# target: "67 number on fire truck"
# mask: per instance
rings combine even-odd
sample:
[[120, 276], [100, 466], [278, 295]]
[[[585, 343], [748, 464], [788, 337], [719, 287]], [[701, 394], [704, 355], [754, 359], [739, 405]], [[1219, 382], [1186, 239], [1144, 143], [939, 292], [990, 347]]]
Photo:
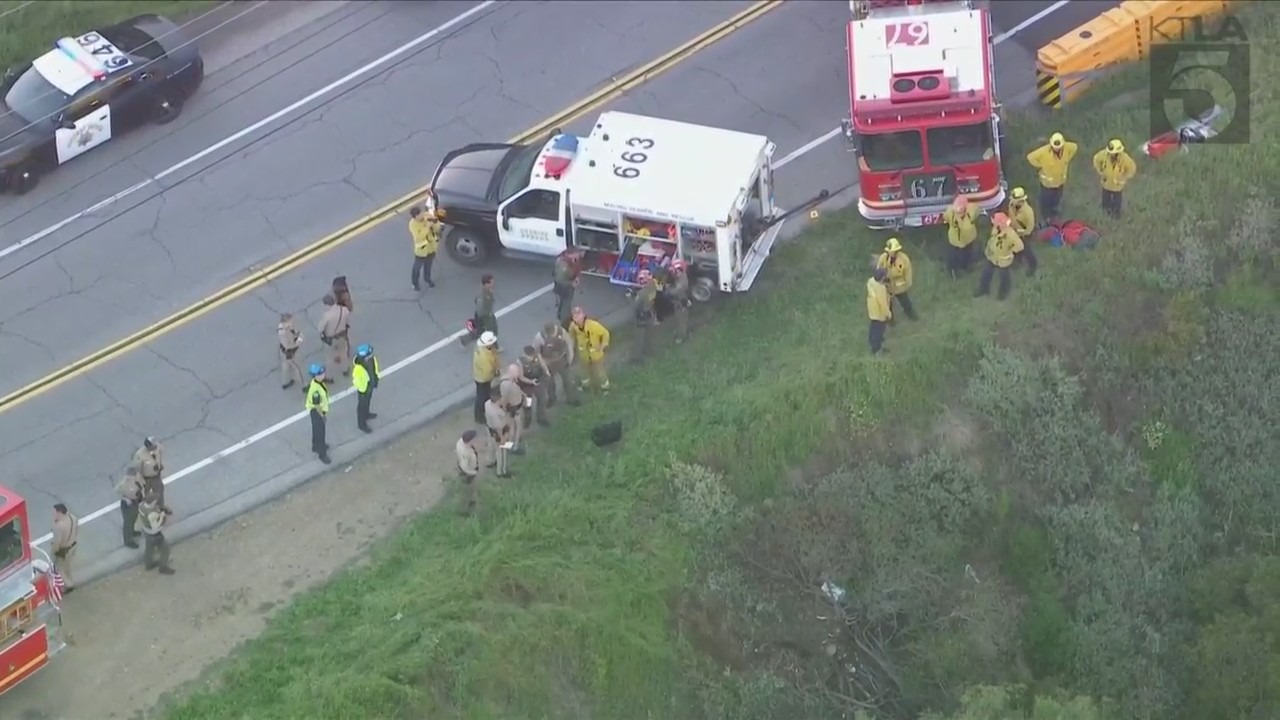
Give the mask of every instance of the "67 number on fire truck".
[[1004, 203], [1007, 186], [1001, 164], [1001, 128], [992, 59], [993, 42], [988, 12], [967, 1], [889, 0], [850, 0], [853, 17], [847, 28], [850, 117], [841, 123], [851, 151], [856, 152], [860, 192], [858, 210], [871, 227], [885, 229], [931, 225], [940, 222], [943, 212], [959, 193], [986, 212]]

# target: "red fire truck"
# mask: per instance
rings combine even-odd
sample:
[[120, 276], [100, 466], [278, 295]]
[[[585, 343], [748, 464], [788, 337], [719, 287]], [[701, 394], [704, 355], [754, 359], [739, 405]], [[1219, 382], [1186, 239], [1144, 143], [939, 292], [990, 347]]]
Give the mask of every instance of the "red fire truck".
[[1001, 164], [1001, 128], [992, 59], [992, 35], [988, 12], [964, 0], [851, 0], [852, 19], [847, 28], [850, 116], [842, 125], [859, 167], [859, 211], [873, 229], [938, 224], [941, 215], [957, 194], [963, 194], [987, 212], [1003, 204], [1007, 188]]
[[0, 696], [44, 667], [50, 658], [65, 647], [61, 630], [60, 592], [55, 583], [51, 560], [40, 550], [31, 546], [29, 521], [26, 502], [11, 490], [0, 485]]

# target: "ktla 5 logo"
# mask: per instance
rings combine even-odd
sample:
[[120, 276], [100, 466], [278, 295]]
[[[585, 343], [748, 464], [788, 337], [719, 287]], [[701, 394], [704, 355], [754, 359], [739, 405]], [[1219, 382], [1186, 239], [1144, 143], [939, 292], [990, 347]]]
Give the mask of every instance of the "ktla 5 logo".
[[1168, 132], [1219, 108], [1218, 119], [1214, 123], [1216, 133], [1206, 142], [1227, 144], [1248, 143], [1250, 134], [1250, 49], [1243, 23], [1236, 16], [1224, 15], [1220, 17], [1171, 17], [1152, 27], [1151, 69], [1151, 129], [1154, 137]]

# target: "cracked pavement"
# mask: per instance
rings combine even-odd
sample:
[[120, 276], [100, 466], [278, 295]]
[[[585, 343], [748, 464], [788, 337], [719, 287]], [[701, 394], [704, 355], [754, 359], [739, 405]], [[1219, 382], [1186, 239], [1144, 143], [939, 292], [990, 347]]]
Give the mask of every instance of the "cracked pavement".
[[[444, 152], [467, 142], [504, 140], [549, 117], [625, 71], [652, 59], [745, 8], [742, 2], [510, 3], [265, 138], [226, 149], [228, 156], [150, 200], [78, 222], [27, 249], [38, 253], [107, 218], [107, 223], [0, 282], [0, 355], [8, 360], [2, 393], [13, 390], [198, 300], [425, 183]], [[168, 474], [193, 465], [302, 410], [301, 392], [280, 390], [275, 331], [280, 312], [292, 312], [305, 338], [300, 365], [327, 358], [317, 338], [322, 298], [334, 276], [347, 275], [354, 298], [352, 343], [372, 342], [384, 368], [462, 328], [484, 271], [496, 274], [499, 305], [506, 306], [550, 282], [549, 266], [501, 259], [482, 271], [459, 268], [442, 253], [435, 264], [436, 287], [417, 294], [409, 287], [410, 246], [403, 218], [399, 217], [153, 341], [0, 414], [0, 462], [5, 483], [30, 498], [59, 499], [84, 515], [112, 502], [114, 482], [144, 435], [156, 435], [165, 446]], [[767, 134], [783, 155], [837, 127], [847, 108], [843, 28], [847, 3], [798, 1], [789, 3], [566, 129], [585, 133], [600, 110], [617, 109]], [[214, 99], [197, 96], [177, 130], [150, 143], [146, 131], [103, 148], [95, 161], [155, 173], [447, 20], [466, 8], [464, 3], [364, 3], [325, 19], [309, 40], [293, 40], [270, 79], [271, 60], [253, 56], [253, 68], [229, 79], [210, 75]], [[220, 459], [170, 488], [168, 498], [180, 515], [193, 514], [314, 461], [303, 422]], [[454, 343], [390, 378], [374, 397], [375, 427], [406, 417], [470, 384], [469, 351]], [[853, 163], [837, 139], [778, 172], [778, 199], [784, 207], [852, 181]], [[44, 184], [18, 206], [0, 205], [6, 243], [40, 227], [25, 222], [97, 202], [98, 196], [50, 197]], [[548, 295], [500, 319], [500, 336], [508, 353], [517, 353], [554, 310]], [[87, 566], [118, 546], [119, 518], [114, 513], [82, 528], [81, 562]], [[335, 404], [329, 430], [337, 461], [357, 439], [352, 400]], [[605, 282], [588, 282], [581, 300], [601, 317], [623, 307], [621, 295]], [[1046, 4], [1008, 2], [996, 24], [1009, 27]], [[1028, 50], [1009, 43], [1006, 64], [1026, 67]], [[32, 537], [48, 532], [48, 513], [35, 507]], [[0, 261], [0, 277], [31, 257], [26, 251]], [[126, 175], [107, 194], [138, 181]]]

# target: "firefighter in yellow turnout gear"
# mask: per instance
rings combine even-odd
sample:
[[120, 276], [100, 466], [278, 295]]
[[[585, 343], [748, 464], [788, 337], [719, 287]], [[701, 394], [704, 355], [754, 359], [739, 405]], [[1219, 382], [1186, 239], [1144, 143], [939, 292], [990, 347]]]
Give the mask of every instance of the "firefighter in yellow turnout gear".
[[431, 275], [439, 243], [441, 231], [441, 224], [434, 211], [425, 211], [419, 207], [413, 207], [410, 211], [411, 218], [409, 226], [413, 247], [414, 258], [411, 274], [412, 287], [416, 291], [421, 290], [420, 281], [425, 281], [428, 287], [435, 288]]
[[1032, 236], [1036, 227], [1036, 219], [1034, 211], [1028, 202], [1025, 190], [1020, 187], [1016, 187], [1011, 190], [1008, 211], [1012, 228], [1022, 241], [1023, 247], [1020, 256], [1024, 258], [1027, 264], [1027, 276], [1033, 276], [1038, 268], [1038, 261], [1034, 253]]
[[372, 429], [368, 426], [368, 421], [377, 417], [371, 410], [371, 402], [374, 391], [378, 386], [380, 378], [380, 367], [371, 345], [363, 344], [358, 347], [352, 363], [352, 383], [357, 392], [357, 424], [359, 429], [366, 433], [371, 433]]
[[1037, 171], [1041, 188], [1039, 202], [1041, 213], [1048, 219], [1056, 218], [1059, 214], [1063, 190], [1068, 178], [1070, 164], [1080, 149], [1077, 143], [1067, 141], [1061, 132], [1054, 132], [1050, 137], [1048, 143], [1034, 150], [1026, 156], [1031, 167]]
[[584, 389], [589, 387], [603, 393], [608, 393], [610, 385], [606, 369], [606, 352], [610, 344], [610, 332], [602, 323], [588, 316], [581, 307], [574, 307], [569, 331], [575, 342], [577, 357], [584, 369], [582, 384]]
[[890, 296], [886, 284], [888, 280], [887, 272], [881, 268], [877, 268], [867, 282], [867, 309], [869, 320], [869, 332], [868, 336], [870, 350], [873, 355], [878, 354], [882, 349], [887, 323], [892, 320], [892, 312]]
[[996, 273], [1000, 273], [1000, 285], [997, 298], [1003, 301], [1008, 295], [1011, 288], [1011, 277], [1010, 268], [1014, 261], [1017, 253], [1022, 251], [1024, 243], [1013, 228], [1010, 218], [1004, 213], [996, 213], [993, 219], [993, 228], [985, 250], [987, 264], [983, 270], [979, 286], [973, 296], [978, 297], [988, 295], [993, 277]]
[[897, 238], [890, 238], [885, 245], [884, 251], [877, 259], [876, 268], [884, 270], [887, 276], [887, 289], [891, 300], [897, 300], [908, 318], [912, 320], [918, 319], [909, 295], [913, 282], [913, 267], [910, 259], [903, 250], [901, 244]]
[[950, 247], [947, 264], [949, 274], [954, 279], [959, 273], [969, 270], [972, 265], [973, 255], [973, 247], [978, 235], [977, 223], [980, 212], [979, 208], [968, 201], [967, 197], [959, 194], [948, 209], [943, 214], [943, 222], [948, 226], [948, 240]]
[[1101, 188], [1101, 206], [1110, 217], [1119, 218], [1122, 212], [1122, 192], [1128, 181], [1136, 175], [1137, 168], [1134, 160], [1126, 151], [1122, 142], [1118, 139], [1112, 139], [1105, 148], [1097, 152], [1093, 157], [1093, 166], [1099, 177]]

